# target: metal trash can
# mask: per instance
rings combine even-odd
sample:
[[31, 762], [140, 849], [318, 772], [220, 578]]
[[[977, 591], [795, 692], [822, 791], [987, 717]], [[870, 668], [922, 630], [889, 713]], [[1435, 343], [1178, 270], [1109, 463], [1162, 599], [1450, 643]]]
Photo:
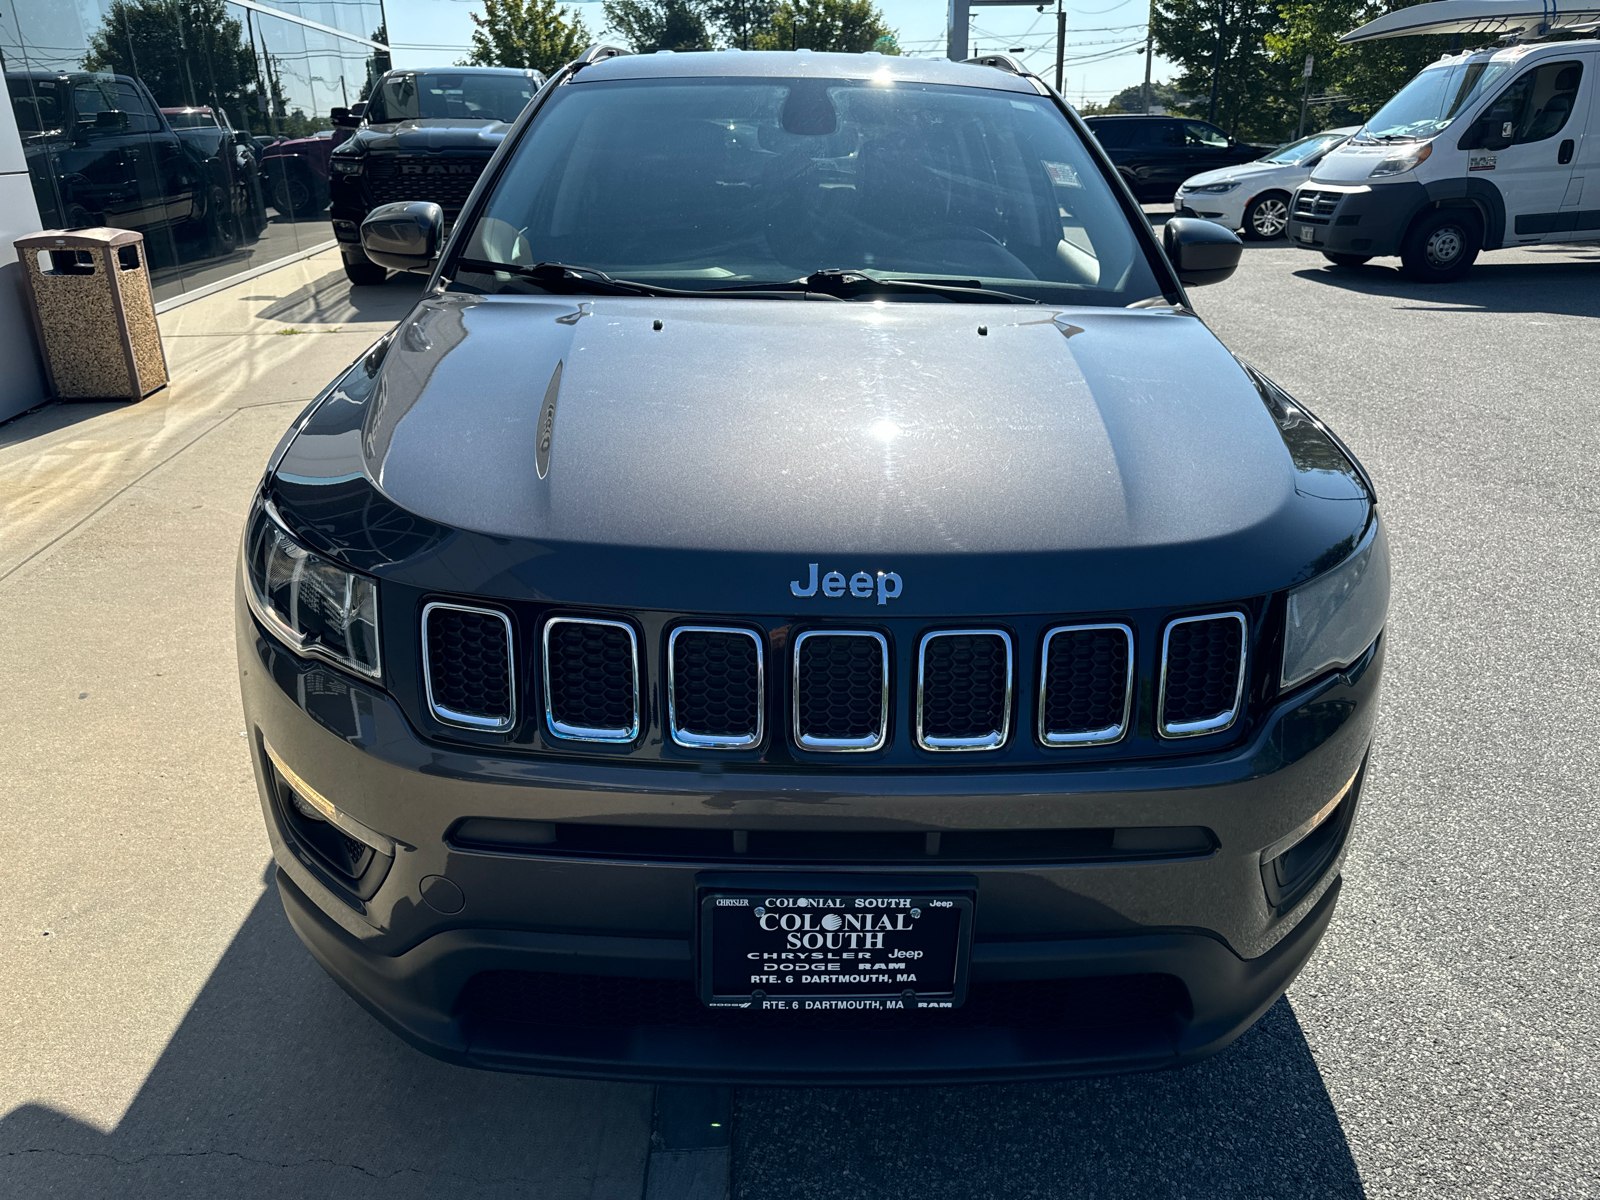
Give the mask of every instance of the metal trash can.
[[31, 301], [35, 327], [53, 394], [57, 399], [141, 399], [168, 383], [168, 372], [155, 312], [142, 234], [106, 227], [69, 231], [45, 231], [17, 240], [14, 244]]

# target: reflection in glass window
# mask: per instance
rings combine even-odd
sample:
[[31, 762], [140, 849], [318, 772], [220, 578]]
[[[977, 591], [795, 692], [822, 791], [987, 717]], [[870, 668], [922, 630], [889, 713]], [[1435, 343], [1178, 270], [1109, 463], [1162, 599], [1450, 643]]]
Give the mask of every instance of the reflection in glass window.
[[369, 98], [366, 119], [373, 124], [419, 119], [462, 119], [513, 122], [534, 94], [537, 84], [535, 79], [519, 72], [491, 73], [484, 71], [464, 71], [459, 73], [395, 73], [386, 78]]

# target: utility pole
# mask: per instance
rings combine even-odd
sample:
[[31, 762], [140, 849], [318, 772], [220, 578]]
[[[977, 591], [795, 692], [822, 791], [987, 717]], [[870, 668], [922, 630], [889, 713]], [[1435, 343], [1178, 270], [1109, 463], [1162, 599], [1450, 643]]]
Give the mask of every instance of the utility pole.
[[1142, 107], [1145, 115], [1149, 115], [1151, 108], [1151, 80], [1153, 56], [1153, 28], [1154, 0], [1150, 0], [1147, 22], [1147, 35], [1144, 50], [1146, 61], [1145, 74], [1142, 95]]
[[1227, 24], [1226, 17], [1227, 5], [1225, 0], [1217, 8], [1217, 38], [1209, 100], [1207, 120], [1214, 124], [1216, 119], [1217, 97]]
[[1296, 141], [1302, 137], [1305, 123], [1309, 93], [1309, 86], [1313, 72], [1314, 58], [1311, 54], [1307, 54], [1304, 64], [1303, 73], [1303, 96], [1299, 124], [1297, 128]]
[[1058, 93], [1062, 92], [1063, 84], [1064, 60], [1064, 49], [1066, 26], [1066, 14], [1064, 8], [1064, 0], [1057, 0], [1057, 40], [1055, 70], [1055, 88]]

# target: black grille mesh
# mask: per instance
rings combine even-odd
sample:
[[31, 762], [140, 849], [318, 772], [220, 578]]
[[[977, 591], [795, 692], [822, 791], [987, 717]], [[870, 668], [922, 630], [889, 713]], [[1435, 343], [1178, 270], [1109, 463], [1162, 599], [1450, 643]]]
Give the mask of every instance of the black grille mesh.
[[375, 204], [408, 201], [429, 201], [439, 204], [447, 217], [453, 219], [464, 205], [488, 158], [427, 155], [375, 160], [369, 164], [367, 173], [368, 187]]
[[922, 733], [925, 738], [980, 738], [1000, 732], [1005, 724], [1007, 697], [1007, 641], [998, 634], [952, 634], [933, 637], [925, 644], [922, 667]]
[[797, 651], [796, 710], [799, 735], [816, 739], [859, 739], [877, 736], [881, 728], [884, 685], [883, 649], [877, 639], [865, 636], [817, 635], [804, 638]]
[[739, 739], [753, 738], [759, 728], [761, 684], [757, 643], [747, 634], [722, 631], [687, 630], [677, 633], [672, 642], [673, 662], [673, 715], [677, 729], [694, 734]]
[[564, 621], [552, 623], [547, 629], [548, 657], [546, 668], [552, 718], [560, 723], [576, 728], [622, 732], [633, 727], [635, 694], [633, 642], [628, 632], [618, 626], [587, 622]]
[[509, 642], [506, 628], [499, 616], [445, 607], [430, 609], [427, 620], [428, 668], [434, 706], [499, 723], [509, 723], [512, 711], [512, 685], [509, 664]]
[[1043, 728], [1047, 735], [1088, 734], [1122, 724], [1128, 683], [1130, 650], [1128, 636], [1122, 629], [1070, 629], [1057, 633], [1049, 639], [1044, 675]]
[[688, 981], [514, 971], [490, 971], [472, 977], [460, 996], [459, 1009], [468, 1019], [588, 1028], [681, 1027], [696, 1028], [854, 1029], [1111, 1027], [1143, 1024], [1189, 1014], [1189, 996], [1182, 982], [1171, 975], [1147, 974], [1076, 979], [973, 983], [963, 1006], [955, 1009], [881, 1010], [802, 1010], [760, 1011], [702, 1006]]
[[1240, 621], [1230, 617], [1189, 622], [1172, 626], [1168, 637], [1163, 713], [1164, 723], [1168, 726], [1211, 719], [1233, 708], [1238, 687], [1243, 632]]

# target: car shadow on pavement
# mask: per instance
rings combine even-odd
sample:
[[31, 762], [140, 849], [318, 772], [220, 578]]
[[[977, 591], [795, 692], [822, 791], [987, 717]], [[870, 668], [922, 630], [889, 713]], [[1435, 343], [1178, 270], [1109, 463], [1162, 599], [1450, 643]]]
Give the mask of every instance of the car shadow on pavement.
[[610, 1198], [636, 1200], [641, 1193], [651, 1125], [650, 1087], [480, 1072], [440, 1063], [403, 1044], [345, 995], [314, 962], [286, 923], [275, 885], [268, 885], [120, 1121], [109, 1133], [41, 1104], [21, 1106], [0, 1121], [0, 1197], [160, 1196], [167, 1200], [293, 1196]]
[[1511, 314], [1541, 314], [1592, 317], [1600, 316], [1600, 253], [1586, 255], [1584, 261], [1570, 261], [1574, 249], [1550, 247], [1569, 261], [1549, 262], [1495, 262], [1492, 258], [1479, 260], [1464, 278], [1453, 283], [1433, 284], [1408, 280], [1394, 266], [1371, 263], [1359, 268], [1340, 268], [1321, 263], [1294, 271], [1300, 279], [1368, 295], [1414, 300], [1430, 311]]
[[257, 318], [288, 323], [339, 324], [358, 321], [395, 323], [406, 315], [423, 293], [427, 280], [426, 274], [393, 273], [385, 284], [373, 286], [352, 286], [341, 269], [329, 273], [280, 298], [255, 314]]
[[734, 1102], [734, 1200], [924, 1200], [928, 1197], [1009, 1200], [1025, 1197], [1164, 1200], [1177, 1197], [1342, 1200], [1366, 1195], [1338, 1118], [1288, 999], [1284, 999], [1230, 1049], [1197, 1065], [1163, 1073], [1077, 1081], [967, 1087], [870, 1089], [740, 1089]]

